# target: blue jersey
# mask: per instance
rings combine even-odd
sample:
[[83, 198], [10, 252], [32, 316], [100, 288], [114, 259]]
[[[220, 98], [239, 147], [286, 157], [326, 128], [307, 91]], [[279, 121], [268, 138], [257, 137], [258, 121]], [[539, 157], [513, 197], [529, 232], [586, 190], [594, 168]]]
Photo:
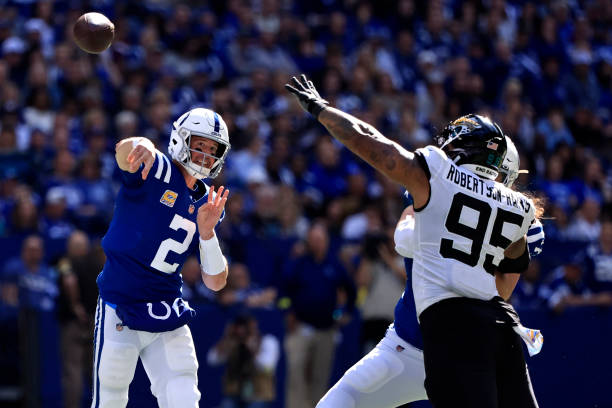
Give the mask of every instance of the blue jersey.
[[[421, 350], [423, 349], [423, 342], [419, 324], [417, 319], [417, 315], [414, 297], [412, 289], [412, 268], [413, 260], [404, 256], [404, 262], [407, 279], [405, 289], [395, 308], [394, 319], [394, 327], [398, 336], [413, 346]], [[412, 198], [406, 190], [404, 197], [404, 205], [413, 205]], [[413, 242], [408, 244], [413, 247]]]
[[141, 177], [142, 168], [134, 173], [122, 171], [122, 186], [116, 199], [114, 215], [109, 228], [102, 241], [102, 245], [107, 258], [103, 270], [98, 277], [97, 281], [101, 297], [108, 302], [118, 304], [142, 302], [171, 301], [181, 296], [182, 279], [179, 272], [188, 255], [198, 250], [198, 239], [196, 218], [199, 206], [207, 202], [208, 187], [203, 181], [197, 181], [193, 191], [188, 187], [180, 170], [167, 156], [157, 150], [155, 161], [146, 180]]
[[407, 277], [405, 289], [395, 308], [394, 321], [394, 327], [398, 336], [413, 346], [421, 350], [423, 349], [423, 342], [417, 317], [415, 302], [412, 290], [412, 266], [413, 260], [409, 258], [404, 258], [405, 268]]

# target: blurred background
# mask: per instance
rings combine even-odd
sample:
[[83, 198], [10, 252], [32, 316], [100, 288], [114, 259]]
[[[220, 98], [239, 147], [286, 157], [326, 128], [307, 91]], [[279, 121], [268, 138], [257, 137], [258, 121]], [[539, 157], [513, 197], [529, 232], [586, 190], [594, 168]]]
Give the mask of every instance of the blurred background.
[[[135, 134], [149, 138], [165, 153], [172, 122], [188, 109], [203, 105], [221, 114], [228, 126], [232, 148], [222, 173], [213, 183], [231, 188], [225, 219], [217, 232], [231, 267], [227, 288], [216, 294], [202, 285], [197, 258], [190, 259], [183, 268], [184, 296], [199, 312], [191, 326], [200, 365], [201, 407], [297, 407], [302, 397], [314, 401], [383, 336], [406, 280], [402, 260], [393, 250], [392, 233], [403, 208], [401, 188], [383, 178], [326, 134], [325, 129], [303, 112], [282, 87], [292, 74], [307, 73], [330, 103], [376, 126], [384, 134], [411, 150], [427, 145], [449, 120], [471, 112], [491, 115], [518, 146], [523, 170], [517, 188], [544, 198], [546, 240], [543, 253], [531, 262], [512, 298], [526, 326], [541, 329], [546, 340], [542, 353], [527, 360], [540, 407], [612, 407], [609, 385], [612, 351], [612, 1], [396, 0], [230, 0], [224, 1], [112, 0], [0, 0], [0, 407], [86, 407], [91, 393], [93, 318], [97, 295], [95, 280], [105, 260], [99, 244], [111, 218], [119, 182], [113, 144]], [[89, 55], [76, 48], [71, 38], [73, 21], [86, 11], [99, 11], [115, 22], [116, 34], [112, 48], [99, 55]], [[130, 407], [156, 406], [141, 366], [131, 389]]]

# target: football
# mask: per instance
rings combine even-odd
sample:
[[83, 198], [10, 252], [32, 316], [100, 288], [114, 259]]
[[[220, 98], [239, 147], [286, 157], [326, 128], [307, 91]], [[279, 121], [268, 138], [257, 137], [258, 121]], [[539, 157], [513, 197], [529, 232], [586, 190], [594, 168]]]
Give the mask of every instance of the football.
[[74, 40], [78, 47], [84, 51], [89, 53], [96, 54], [106, 50], [111, 44], [114, 37], [115, 29], [114, 25], [107, 17], [102, 14], [94, 12], [89, 12], [80, 16], [75, 23], [73, 29]]

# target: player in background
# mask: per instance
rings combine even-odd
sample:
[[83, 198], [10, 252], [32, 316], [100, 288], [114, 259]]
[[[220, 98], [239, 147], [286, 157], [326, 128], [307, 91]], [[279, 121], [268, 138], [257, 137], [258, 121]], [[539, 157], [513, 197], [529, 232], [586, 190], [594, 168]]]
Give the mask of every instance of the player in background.
[[121, 171], [122, 185], [118, 194], [113, 218], [102, 243], [107, 260], [97, 280], [100, 294], [95, 323], [94, 387], [92, 408], [125, 407], [128, 401], [128, 391], [139, 357], [151, 382], [151, 390], [161, 408], [197, 408], [200, 395], [197, 385], [197, 361], [191, 333], [186, 324], [196, 312], [181, 298], [182, 279], [179, 272], [189, 253], [199, 248], [202, 278], [207, 287], [216, 291], [224, 287], [228, 273], [226, 260], [221, 251], [214, 229], [222, 217], [229, 191], [221, 186], [216, 195], [213, 187], [208, 187], [201, 179], [217, 177], [230, 147], [227, 126], [218, 114], [208, 109], [196, 108], [182, 115], [173, 125], [168, 150], [170, 158], [155, 148], [150, 140], [140, 137], [128, 138], [116, 144], [116, 160]]
[[[354, 408], [393, 408], [406, 403], [427, 399], [427, 395], [424, 386], [425, 372], [422, 349], [422, 340], [412, 290], [412, 265], [415, 248], [414, 226], [415, 220], [411, 196], [405, 194], [406, 207], [396, 226], [394, 237], [396, 252], [404, 257], [405, 268], [407, 277], [405, 291], [397, 303], [395, 310], [395, 319], [378, 345], [345, 373], [341, 379], [330, 389], [317, 405], [317, 408], [349, 407]], [[512, 141], [507, 137], [508, 149], [502, 165], [498, 179], [510, 188], [518, 176], [520, 164], [518, 153]], [[537, 219], [528, 231], [528, 244], [530, 253], [533, 258], [541, 252], [544, 241], [544, 234], [541, 223]]]
[[435, 139], [439, 147], [430, 146], [411, 152], [385, 137], [372, 126], [344, 112], [328, 106], [328, 102], [321, 98], [311, 81], [302, 75], [300, 80], [294, 77], [285, 88], [296, 97], [301, 106], [327, 128], [331, 135], [390, 179], [404, 186], [414, 198], [415, 218], [415, 241], [419, 250], [415, 252], [412, 273], [415, 304], [423, 338], [423, 352], [426, 375], [425, 386], [429, 400], [437, 408], [467, 406], [476, 408], [501, 407], [537, 407], [525, 363], [520, 336], [513, 330], [517, 323], [512, 307], [504, 301], [497, 289], [495, 272], [512, 273], [525, 271], [530, 261], [525, 235], [535, 219], [535, 206], [530, 199], [495, 181], [507, 149], [505, 136], [499, 126], [486, 117], [470, 114], [449, 123]]

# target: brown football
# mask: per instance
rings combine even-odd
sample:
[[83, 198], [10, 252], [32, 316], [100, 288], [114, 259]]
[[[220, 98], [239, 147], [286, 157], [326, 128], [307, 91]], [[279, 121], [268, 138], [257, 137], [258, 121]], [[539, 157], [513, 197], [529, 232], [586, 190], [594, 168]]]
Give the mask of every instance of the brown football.
[[102, 14], [94, 12], [90, 12], [80, 16], [74, 25], [73, 32], [75, 42], [79, 48], [89, 53], [97, 54], [107, 49], [111, 44], [114, 37], [115, 28], [113, 23], [107, 17]]

